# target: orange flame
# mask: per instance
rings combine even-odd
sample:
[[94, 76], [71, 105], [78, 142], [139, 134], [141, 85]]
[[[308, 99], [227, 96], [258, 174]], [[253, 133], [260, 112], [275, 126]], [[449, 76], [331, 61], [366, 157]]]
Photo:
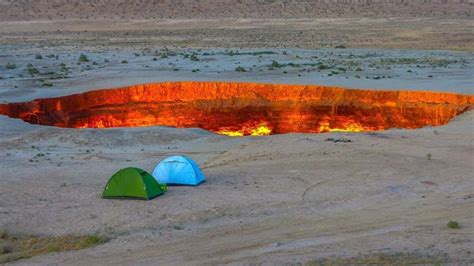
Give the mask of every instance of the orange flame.
[[318, 133], [331, 132], [362, 132], [380, 130], [384, 130], [384, 127], [364, 126], [353, 118], [343, 117], [337, 117], [337, 119], [330, 120], [330, 118], [327, 118], [319, 122]]
[[218, 134], [236, 137], [243, 136], [262, 136], [269, 135], [273, 132], [272, 131], [271, 127], [265, 122], [257, 122], [259, 123], [252, 122], [248, 122], [244, 124], [243, 123], [242, 128], [236, 130], [236, 128], [234, 127], [227, 127], [221, 128], [215, 131], [214, 132]]

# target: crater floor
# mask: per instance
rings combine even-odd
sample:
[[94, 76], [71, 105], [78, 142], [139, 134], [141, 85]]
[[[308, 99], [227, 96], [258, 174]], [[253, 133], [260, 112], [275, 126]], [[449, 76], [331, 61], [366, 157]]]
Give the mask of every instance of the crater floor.
[[18, 118], [33, 124], [77, 128], [100, 128], [150, 126], [197, 127], [221, 134], [233, 136], [279, 134], [290, 133], [355, 132], [385, 130], [391, 128], [418, 128], [426, 126], [439, 126], [447, 123], [455, 116], [472, 109], [474, 105], [474, 96], [449, 93], [440, 93], [413, 91], [386, 91], [349, 89], [311, 85], [291, 85], [229, 82], [166, 82], [139, 85], [122, 88], [95, 91], [56, 98], [39, 99], [29, 102], [20, 103], [0, 104], [0, 113], [13, 118]]

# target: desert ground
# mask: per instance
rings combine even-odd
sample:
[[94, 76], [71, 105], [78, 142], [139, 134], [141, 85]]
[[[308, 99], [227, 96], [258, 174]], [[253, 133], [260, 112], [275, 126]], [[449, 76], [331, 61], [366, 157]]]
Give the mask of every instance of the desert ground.
[[[3, 231], [15, 237], [99, 236], [104, 242], [85, 249], [66, 251], [52, 249], [39, 256], [12, 258], [10, 263], [20, 265], [219, 265], [224, 264], [243, 265], [304, 265], [366, 263], [413, 263], [474, 264], [474, 111], [467, 111], [444, 126], [356, 133], [288, 134], [253, 137], [227, 137], [196, 128], [144, 127], [133, 128], [77, 129], [34, 125], [0, 115], [0, 238]], [[315, 84], [382, 90], [405, 89], [473, 94], [474, 72], [472, 5], [470, 1], [449, 1], [421, 7], [414, 1], [402, 6], [392, 4], [383, 9], [362, 5], [349, 9], [343, 4], [316, 12], [311, 3], [300, 6], [290, 4], [281, 11], [278, 1], [271, 1], [271, 15], [263, 8], [254, 8], [249, 0], [237, 2], [243, 13], [223, 11], [226, 4], [213, 6], [205, 14], [206, 1], [176, 13], [164, 8], [175, 2], [163, 1], [163, 12], [136, 13], [126, 3], [145, 4], [141, 1], [127, 1], [107, 11], [100, 7], [75, 6], [82, 12], [69, 11], [65, 1], [46, 1], [20, 2], [0, 0], [0, 29], [0, 103], [16, 102], [150, 82], [193, 80], [243, 81], [298, 84]], [[199, 187], [170, 187], [167, 193], [150, 201], [101, 199], [101, 193], [110, 176], [121, 168], [134, 165], [150, 172], [161, 159], [173, 154], [183, 154], [195, 159], [207, 176], [207, 181]], [[450, 220], [459, 221], [460, 229], [447, 228]], [[0, 240], [0, 252], [7, 258], [7, 248]], [[74, 15], [89, 13], [87, 18]]]

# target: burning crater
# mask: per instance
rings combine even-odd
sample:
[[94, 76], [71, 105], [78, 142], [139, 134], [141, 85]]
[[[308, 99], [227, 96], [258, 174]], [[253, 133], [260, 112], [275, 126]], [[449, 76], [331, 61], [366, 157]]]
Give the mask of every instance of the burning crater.
[[455, 116], [473, 108], [474, 104], [474, 96], [443, 93], [412, 91], [390, 91], [360, 90], [308, 85], [287, 85], [244, 83], [207, 82], [166, 82], [95, 91], [56, 98], [40, 99], [29, 102], [1, 104], [0, 113], [13, 118], [19, 118], [29, 123], [61, 127], [82, 128], [132, 127], [157, 125], [179, 127], [197, 127], [221, 134], [233, 136], [278, 134], [291, 132], [316, 133], [335, 131], [355, 132], [381, 130], [392, 128], [416, 128], [446, 124]]

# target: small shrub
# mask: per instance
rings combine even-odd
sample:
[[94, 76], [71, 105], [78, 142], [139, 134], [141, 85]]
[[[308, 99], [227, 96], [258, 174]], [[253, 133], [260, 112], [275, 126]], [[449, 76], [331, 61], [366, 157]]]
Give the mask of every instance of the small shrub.
[[199, 61], [200, 59], [194, 54], [193, 53], [190, 57], [190, 60], [193, 61]]
[[126, 60], [122, 60], [121, 63], [123, 64], [127, 64], [129, 62]]
[[325, 65], [323, 63], [322, 65], [321, 63], [318, 67], [319, 70], [325, 70], [329, 68]]
[[179, 225], [173, 225], [172, 228], [176, 230], [182, 230], [185, 228], [183, 226]]
[[81, 54], [79, 58], [79, 62], [89, 62], [89, 60], [87, 56], [83, 54]]
[[348, 143], [352, 142], [352, 140], [342, 137], [340, 138], [327, 138], [326, 141], [328, 141], [336, 143], [340, 142], [344, 143]]
[[11, 246], [10, 246], [6, 243], [0, 243], [0, 255], [11, 253], [12, 249]]
[[68, 70], [68, 69], [66, 65], [67, 64], [61, 63], [60, 66], [61, 69], [59, 70], [62, 72], [67, 72]]
[[60, 247], [56, 246], [50, 246], [52, 247], [47, 247], [47, 251], [48, 253], [59, 252], [61, 250]]
[[459, 229], [460, 227], [460, 226], [459, 222], [452, 220], [447, 223], [447, 227], [451, 229]]
[[99, 236], [95, 235], [88, 235], [83, 241], [81, 245], [81, 248], [85, 248], [97, 245], [105, 242], [106, 240], [103, 238]]
[[276, 68], [280, 68], [283, 66], [276, 61], [274, 59], [271, 64], [271, 67]]
[[7, 237], [7, 233], [6, 230], [2, 229], [0, 229], [0, 239], [3, 239]]
[[42, 60], [40, 59], [44, 59], [43, 58], [41, 54], [37, 54], [35, 57], [35, 59]]
[[43, 87], [52, 87], [53, 85], [54, 84], [44, 81], [42, 84]]
[[239, 66], [235, 68], [235, 71], [238, 72], [246, 72], [246, 69], [240, 66]]
[[16, 69], [17, 68], [16, 64], [10, 63], [8, 63], [5, 65], [6, 69], [13, 70], [11, 69]]
[[40, 74], [40, 71], [31, 64], [28, 64], [27, 66], [27, 70], [30, 75], [30, 76], [34, 77], [33, 76]]

